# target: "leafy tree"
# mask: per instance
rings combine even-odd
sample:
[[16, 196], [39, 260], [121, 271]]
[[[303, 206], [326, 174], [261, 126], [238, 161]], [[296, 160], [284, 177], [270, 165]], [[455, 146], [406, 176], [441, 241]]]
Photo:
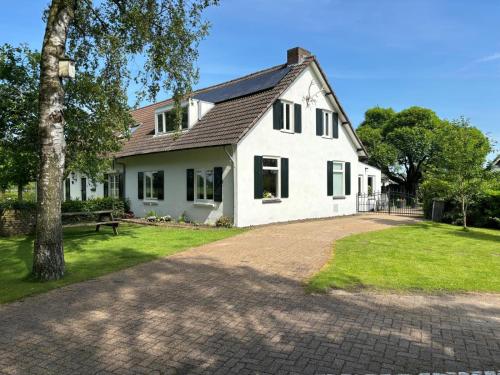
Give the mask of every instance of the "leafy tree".
[[[22, 200], [22, 187], [36, 179], [39, 165], [38, 134], [38, 106], [40, 53], [30, 50], [27, 46], [13, 47], [7, 44], [0, 47], [0, 161], [0, 181], [4, 188], [12, 184], [18, 185], [18, 198]], [[109, 168], [110, 159], [106, 156], [120, 148], [122, 140], [117, 134], [126, 134], [130, 121], [115, 122], [112, 113], [95, 110], [92, 103], [103, 94], [102, 86], [97, 79], [86, 74], [81, 74], [74, 81], [68, 82], [65, 88], [65, 122], [64, 137], [66, 142], [65, 175], [71, 170], [79, 170], [94, 180], [103, 171]]]
[[[62, 195], [61, 189], [66, 161], [66, 142], [78, 142], [82, 140], [77, 134], [73, 139], [66, 129], [67, 121], [65, 107], [67, 103], [64, 93], [65, 88], [58, 74], [59, 61], [69, 54], [76, 61], [77, 76], [94, 83], [95, 92], [86, 92], [85, 106], [73, 115], [102, 128], [92, 138], [95, 143], [89, 152], [102, 153], [101, 143], [110, 140], [103, 133], [117, 135], [131, 124], [125, 93], [125, 89], [132, 79], [140, 85], [139, 98], [147, 97], [153, 99], [161, 88], [172, 92], [178, 107], [185, 93], [189, 92], [199, 73], [193, 65], [197, 57], [197, 44], [207, 33], [209, 24], [201, 18], [204, 8], [217, 3], [217, 0], [102, 0], [95, 3], [91, 0], [52, 0], [45, 14], [46, 28], [41, 54], [41, 65], [39, 108], [40, 161], [38, 181], [38, 197], [37, 224], [32, 275], [41, 280], [58, 279], [64, 275], [64, 259], [60, 210]], [[129, 68], [132, 61], [141, 66], [136, 74]]]
[[461, 207], [464, 228], [467, 228], [467, 209], [481, 195], [489, 180], [489, 172], [485, 168], [486, 158], [491, 149], [490, 140], [478, 129], [471, 126], [469, 120], [462, 117], [441, 128], [437, 134], [439, 144], [432, 158], [432, 166], [426, 174], [426, 184], [440, 186], [444, 197], [457, 201]]
[[375, 107], [366, 111], [364, 122], [357, 128], [357, 133], [368, 149], [369, 161], [380, 169], [392, 180], [403, 186], [408, 193], [415, 193], [419, 184], [422, 180], [423, 172], [436, 145], [435, 131], [441, 127], [443, 123], [434, 112], [428, 109], [419, 107], [413, 107], [397, 112], [390, 108]]
[[22, 192], [24, 186], [35, 179], [38, 159], [37, 154], [37, 119], [39, 62], [40, 58], [39, 53], [31, 51], [26, 45], [16, 47], [6, 44], [0, 47], [0, 179], [3, 190], [9, 185], [14, 184], [18, 186], [18, 198], [22, 200]]

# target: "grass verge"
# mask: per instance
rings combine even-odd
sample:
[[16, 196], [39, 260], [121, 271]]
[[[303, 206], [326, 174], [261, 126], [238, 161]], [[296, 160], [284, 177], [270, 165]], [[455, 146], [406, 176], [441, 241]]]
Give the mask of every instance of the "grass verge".
[[308, 281], [307, 290], [314, 292], [325, 291], [330, 288], [351, 289], [367, 288], [388, 290], [432, 292], [500, 292], [500, 231], [475, 228], [465, 231], [460, 227], [429, 222], [421, 223], [349, 236], [336, 242], [331, 260], [322, 270]]
[[110, 228], [103, 227], [100, 232], [96, 233], [93, 228], [69, 228], [64, 230], [64, 238], [66, 269], [65, 277], [61, 280], [41, 283], [34, 281], [30, 278], [32, 264], [33, 236], [24, 237], [0, 238], [0, 303], [4, 303], [66, 285], [90, 279], [157, 258], [171, 255], [193, 247], [201, 245], [241, 233], [243, 229], [219, 229], [203, 228], [199, 229], [169, 228], [129, 225], [119, 225], [119, 236], [113, 236]]

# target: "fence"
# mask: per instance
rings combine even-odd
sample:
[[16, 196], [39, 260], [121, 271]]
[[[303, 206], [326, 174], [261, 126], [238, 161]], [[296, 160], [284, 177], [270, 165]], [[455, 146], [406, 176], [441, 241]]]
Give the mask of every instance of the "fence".
[[415, 196], [405, 193], [388, 191], [384, 193], [363, 194], [359, 194], [357, 198], [357, 212], [374, 213], [384, 213], [397, 215], [418, 216], [422, 216], [423, 212], [421, 204]]

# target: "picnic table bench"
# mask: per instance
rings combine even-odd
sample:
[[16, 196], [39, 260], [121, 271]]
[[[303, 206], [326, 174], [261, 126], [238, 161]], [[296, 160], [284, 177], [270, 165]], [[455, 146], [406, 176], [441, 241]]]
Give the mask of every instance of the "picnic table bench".
[[117, 235], [118, 233], [117, 229], [120, 222], [114, 219], [112, 210], [101, 210], [99, 211], [70, 212], [63, 212], [61, 217], [77, 217], [88, 216], [92, 215], [97, 216], [97, 220], [93, 221], [85, 221], [69, 223], [63, 225], [63, 228], [75, 227], [88, 226], [96, 226], [96, 232], [99, 232], [101, 226], [111, 226], [113, 230], [114, 235]]

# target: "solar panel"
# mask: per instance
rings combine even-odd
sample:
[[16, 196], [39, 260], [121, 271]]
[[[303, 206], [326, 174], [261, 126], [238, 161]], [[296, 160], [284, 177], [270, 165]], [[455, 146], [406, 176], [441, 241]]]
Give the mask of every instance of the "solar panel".
[[213, 103], [218, 103], [268, 89], [273, 87], [290, 71], [290, 67], [287, 66], [282, 68], [240, 81], [217, 88], [195, 95], [194, 98], [196, 99]]

